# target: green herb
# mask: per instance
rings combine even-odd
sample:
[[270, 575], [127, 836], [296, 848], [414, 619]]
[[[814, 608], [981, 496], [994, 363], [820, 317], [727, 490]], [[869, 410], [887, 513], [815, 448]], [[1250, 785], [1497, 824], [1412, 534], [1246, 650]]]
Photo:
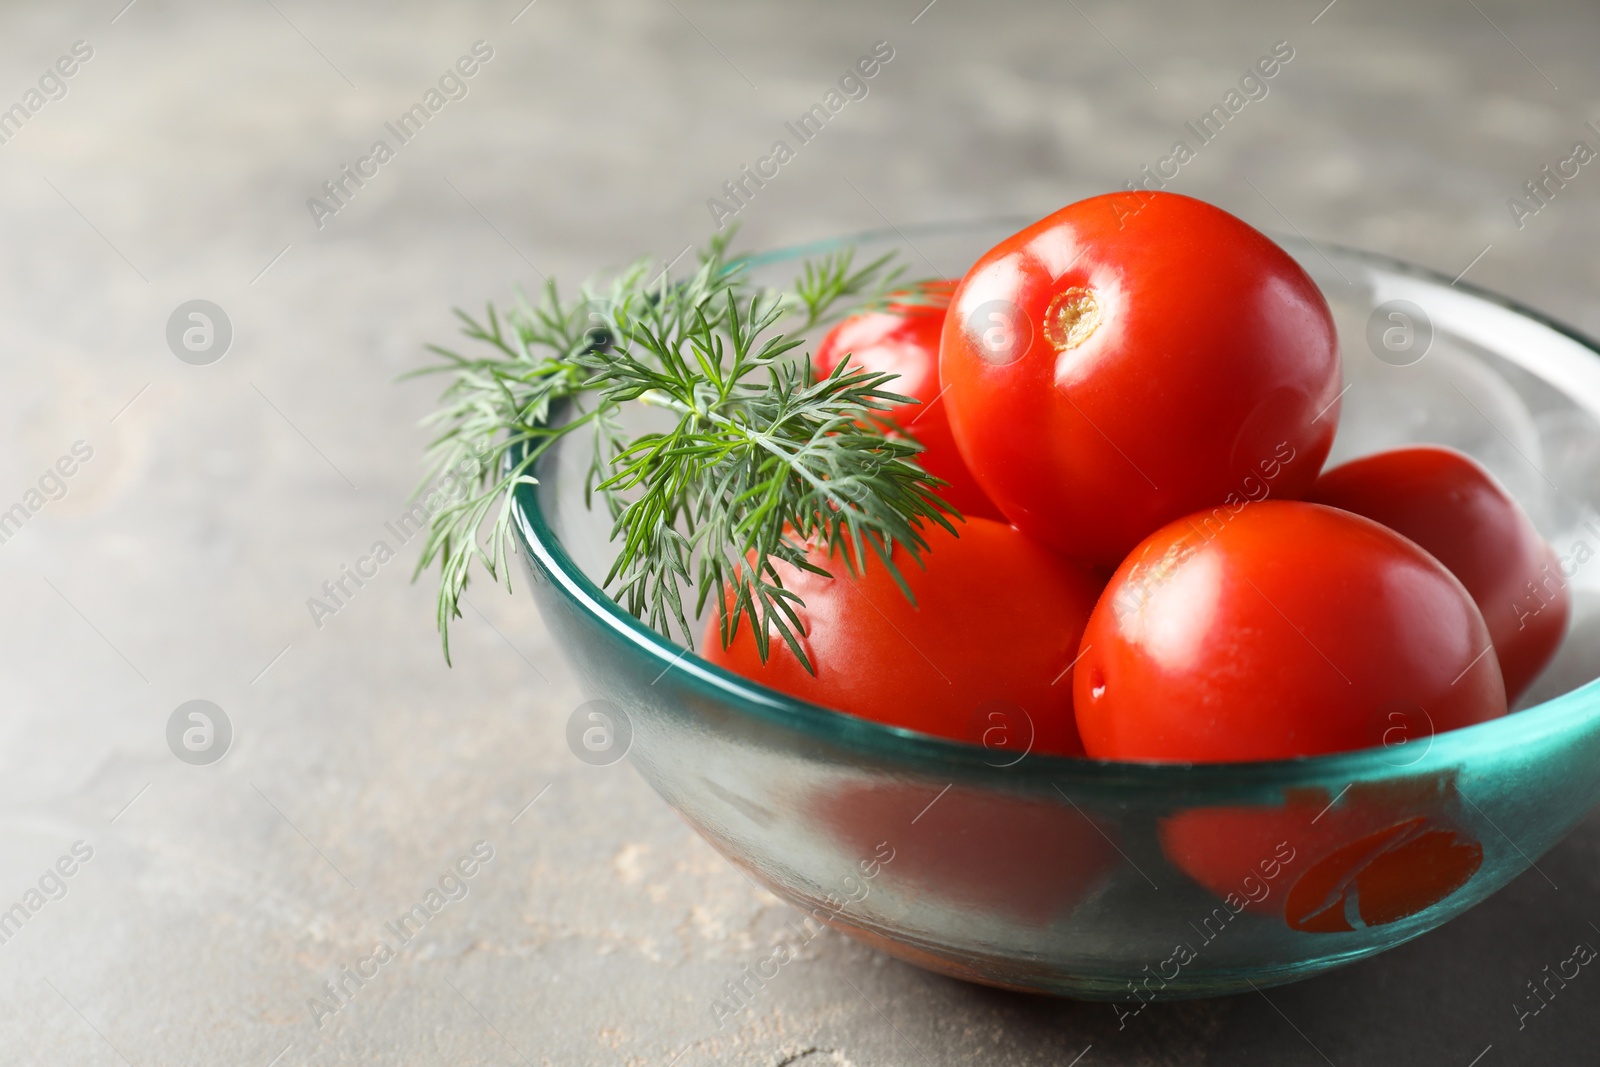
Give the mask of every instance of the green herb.
[[[475, 561], [507, 586], [512, 495], [548, 448], [568, 433], [590, 432], [595, 444], [585, 494], [601, 496], [610, 512], [618, 553], [605, 583], [625, 608], [659, 632], [694, 644], [690, 621], [715, 597], [724, 645], [748, 618], [763, 661], [775, 631], [809, 670], [814, 669], [798, 639], [800, 599], [780, 580], [777, 561], [826, 575], [806, 554], [814, 543], [843, 554], [853, 574], [875, 557], [911, 596], [890, 551], [898, 543], [920, 564], [929, 520], [953, 532], [954, 510], [937, 497], [941, 482], [913, 463], [921, 447], [903, 435], [890, 436], [875, 413], [907, 399], [884, 388], [894, 375], [862, 372], [844, 361], [828, 377], [816, 378], [808, 360], [794, 355], [804, 333], [881, 299], [899, 275], [887, 256], [858, 267], [849, 249], [806, 264], [790, 291], [767, 290], [751, 282], [746, 261], [727, 258], [725, 238], [703, 250], [693, 276], [675, 282], [637, 263], [602, 290], [591, 289], [564, 303], [551, 282], [537, 301], [521, 298], [503, 318], [490, 304], [482, 321], [459, 311], [473, 355], [430, 346], [444, 361], [415, 373], [451, 375], [438, 410], [425, 421], [439, 432], [429, 447], [429, 485], [447, 472], [468, 472], [471, 491], [433, 513], [417, 573], [439, 563], [437, 622], [449, 661], [448, 632]], [[637, 402], [673, 413], [675, 424], [665, 431], [629, 434], [617, 418], [623, 405]], [[692, 611], [681, 592], [693, 589]]]

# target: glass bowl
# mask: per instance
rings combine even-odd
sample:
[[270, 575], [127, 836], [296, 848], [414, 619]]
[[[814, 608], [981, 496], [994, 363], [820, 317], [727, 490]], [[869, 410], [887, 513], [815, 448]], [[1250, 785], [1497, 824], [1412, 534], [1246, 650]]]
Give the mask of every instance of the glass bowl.
[[[515, 501], [517, 534], [541, 611], [592, 699], [575, 718], [595, 724], [602, 744], [624, 745], [635, 768], [721, 854], [799, 909], [788, 938], [750, 968], [754, 983], [768, 979], [825, 924], [927, 969], [997, 986], [1138, 1005], [1154, 999], [1216, 995], [1289, 982], [1383, 951], [1444, 923], [1495, 892], [1553, 847], [1600, 799], [1600, 563], [1574, 562], [1600, 548], [1600, 363], [1593, 342], [1514, 303], [1414, 267], [1350, 250], [1282, 239], [1327, 294], [1339, 327], [1348, 387], [1333, 462], [1409, 442], [1436, 441], [1468, 451], [1494, 471], [1568, 560], [1576, 614], [1561, 654], [1516, 713], [1479, 726], [1356, 752], [1277, 762], [1197, 766], [1112, 763], [990, 750], [874, 723], [800, 701], [722, 670], [645, 627], [599, 587], [611, 556], [606, 518], [583, 504], [584, 435], [574, 435], [543, 459], [538, 487], [522, 487]], [[851, 243], [866, 253], [898, 248], [913, 272], [959, 276], [980, 253], [1030, 220], [1015, 219], [874, 232], [748, 258], [750, 268], [786, 280], [799, 259]]]

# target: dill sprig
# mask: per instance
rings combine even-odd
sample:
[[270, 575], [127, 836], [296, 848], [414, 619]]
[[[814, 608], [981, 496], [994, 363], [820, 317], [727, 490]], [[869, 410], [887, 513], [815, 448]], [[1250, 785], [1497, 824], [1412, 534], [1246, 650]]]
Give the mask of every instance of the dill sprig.
[[[843, 554], [852, 573], [876, 559], [911, 596], [891, 552], [898, 543], [920, 564], [927, 521], [953, 531], [957, 513], [936, 495], [942, 483], [914, 463], [921, 446], [903, 435], [887, 435], [873, 414], [908, 399], [886, 389], [893, 375], [860, 371], [846, 361], [819, 379], [807, 359], [793, 355], [806, 332], [881, 299], [900, 273], [886, 256], [858, 266], [849, 248], [805, 264], [789, 291], [755, 286], [744, 261], [727, 257], [725, 236], [703, 250], [693, 276], [674, 281], [638, 262], [603, 288], [586, 287], [575, 300], [563, 301], [552, 281], [536, 301], [521, 297], [503, 317], [489, 304], [481, 320], [458, 310], [472, 355], [430, 345], [443, 361], [414, 373], [451, 375], [438, 409], [424, 422], [438, 431], [429, 448], [426, 486], [453, 472], [471, 488], [433, 513], [417, 573], [439, 564], [437, 621], [448, 662], [448, 633], [475, 560], [491, 578], [510, 584], [506, 558], [515, 489], [533, 482], [538, 459], [558, 440], [581, 429], [593, 433], [594, 449], [585, 487], [588, 500], [600, 495], [612, 518], [617, 555], [604, 584], [627, 610], [659, 632], [694, 646], [690, 621], [714, 601], [725, 645], [748, 620], [763, 661], [776, 632], [809, 670], [814, 669], [800, 641], [799, 597], [780, 580], [779, 563], [825, 575], [807, 554], [814, 544]], [[672, 415], [670, 430], [629, 433], [617, 416], [630, 402], [648, 405]]]

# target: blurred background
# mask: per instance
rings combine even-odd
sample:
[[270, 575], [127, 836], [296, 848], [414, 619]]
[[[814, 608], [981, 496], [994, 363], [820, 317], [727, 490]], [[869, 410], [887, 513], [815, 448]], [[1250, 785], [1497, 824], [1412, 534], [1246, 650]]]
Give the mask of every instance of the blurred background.
[[[716, 231], [723, 184], [757, 161], [867, 53], [891, 58], [736, 216], [744, 249], [944, 220], [1046, 212], [1141, 177], [1265, 55], [1292, 57], [1167, 186], [1214, 202], [1261, 228], [1368, 248], [1503, 292], [1592, 334], [1600, 333], [1600, 173], [1588, 166], [1537, 202], [1523, 187], [1600, 137], [1600, 10], [1573, 2], [1521, 7], [1505, 0], [1218, 2], [735, 4], [709, 0], [505, 0], [439, 5], [67, 0], [0, 11], [0, 516], [0, 623], [0, 910], [22, 901], [30, 917], [0, 931], [0, 1047], [12, 1064], [630, 1064], [1151, 1064], [1500, 1064], [1587, 1061], [1600, 1035], [1590, 975], [1519, 1030], [1514, 1002], [1577, 939], [1600, 941], [1600, 823], [1591, 821], [1529, 874], [1463, 919], [1390, 954], [1272, 994], [1153, 1007], [1121, 1029], [1114, 1009], [983, 990], [919, 972], [829, 932], [747, 1009], [720, 1027], [707, 1006], [794, 914], [705, 846], [625, 765], [591, 768], [568, 752], [563, 731], [581, 696], [527, 598], [476, 584], [445, 668], [434, 629], [432, 581], [408, 582], [420, 542], [388, 533], [415, 486], [435, 382], [395, 382], [457, 329], [451, 313], [556, 278], [569, 285], [644, 254], [667, 264]], [[412, 905], [436, 887], [448, 904], [401, 952], [340, 1002], [326, 993]], [[398, 551], [328, 616], [306, 606], [382, 539]], [[169, 729], [179, 707], [208, 700], [207, 765]], [[394, 126], [432, 91], [439, 102], [421, 130]]]

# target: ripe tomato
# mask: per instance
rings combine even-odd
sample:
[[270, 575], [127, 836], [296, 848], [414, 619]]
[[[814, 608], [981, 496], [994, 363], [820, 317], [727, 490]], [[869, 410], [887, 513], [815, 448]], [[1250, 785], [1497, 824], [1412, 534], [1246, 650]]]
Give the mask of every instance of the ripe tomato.
[[1072, 204], [1009, 238], [984, 255], [960, 282], [944, 327], [940, 367], [955, 440], [981, 487], [1018, 527], [1087, 563], [1115, 566], [1143, 537], [1168, 521], [1245, 494], [1243, 482], [1280, 451], [1293, 456], [1272, 489], [1275, 496], [1298, 498], [1312, 484], [1333, 442], [1342, 374], [1332, 316], [1317, 286], [1292, 258], [1263, 235], [1217, 207], [1183, 196], [1159, 192], [1106, 195]]
[[1212, 514], [1178, 520], [1147, 538], [1118, 569], [1090, 619], [1075, 676], [1075, 712], [1086, 751], [1098, 758], [1206, 762], [1289, 758], [1383, 745], [1431, 744], [1432, 734], [1491, 719], [1505, 713], [1504, 687], [1483, 618], [1458, 579], [1414, 543], [1368, 519], [1313, 503], [1266, 501], [1219, 520]]
[[1499, 660], [1509, 705], [1513, 703], [1556, 654], [1571, 616], [1571, 598], [1556, 555], [1520, 507], [1483, 467], [1461, 452], [1430, 446], [1397, 449], [1361, 458], [1325, 473], [1313, 487], [1309, 499], [1370, 518], [1409, 538], [1436, 557], [1462, 582], [1483, 614]]
[[931, 547], [922, 570], [897, 545], [893, 556], [917, 601], [910, 603], [881, 563], [871, 560], [861, 575], [850, 577], [844, 557], [817, 548], [811, 558], [831, 574], [825, 577], [778, 563], [782, 583], [805, 602], [797, 611], [804, 630], [802, 641], [817, 672], [812, 676], [779, 636], [773, 635], [768, 662], [762, 664], [748, 620], [742, 620], [731, 647], [722, 648], [717, 619], [711, 618], [701, 645], [704, 658], [753, 680], [818, 704], [884, 723], [1018, 753], [1082, 754], [1072, 714], [1071, 667], [1101, 584], [1086, 571], [998, 521], [968, 519], [957, 538], [937, 526], [926, 533]]
[[[1482, 865], [1483, 847], [1473, 835], [1456, 781], [1457, 772], [1453, 769], [1433, 774], [1354, 783], [1336, 793], [1322, 789], [1289, 791], [1279, 806], [1236, 806], [1187, 809], [1162, 820], [1159, 836], [1167, 858], [1228, 905], [1202, 920], [1197, 930], [1209, 941], [1241, 910], [1276, 916], [1289, 928], [1310, 933], [1339, 933], [1397, 922], [1444, 900], [1470, 881]], [[1391, 751], [1397, 767], [1409, 759], [1402, 748]]]
[[916, 440], [925, 449], [916, 459], [925, 470], [950, 484], [939, 493], [963, 514], [1003, 520], [1003, 515], [980, 489], [957, 449], [951, 433], [938, 372], [940, 336], [955, 280], [930, 283], [918, 295], [920, 302], [897, 302], [882, 310], [863, 312], [843, 320], [824, 337], [811, 358], [819, 373], [829, 375], [848, 353], [854, 368], [899, 375], [886, 387], [921, 403], [897, 405], [881, 413], [900, 432]]

